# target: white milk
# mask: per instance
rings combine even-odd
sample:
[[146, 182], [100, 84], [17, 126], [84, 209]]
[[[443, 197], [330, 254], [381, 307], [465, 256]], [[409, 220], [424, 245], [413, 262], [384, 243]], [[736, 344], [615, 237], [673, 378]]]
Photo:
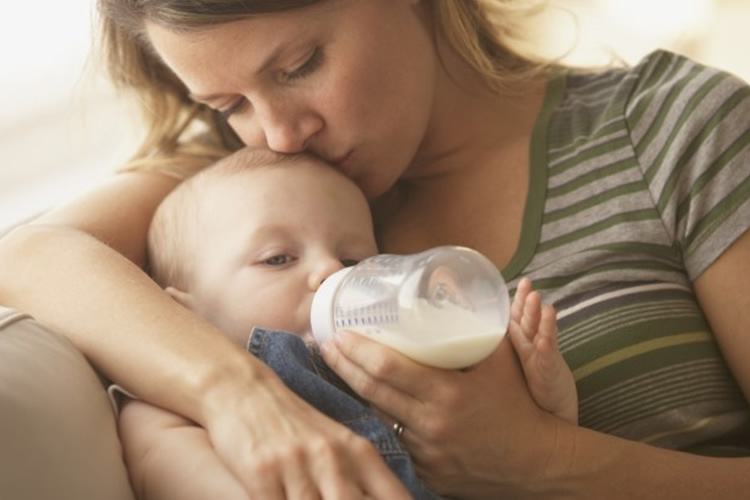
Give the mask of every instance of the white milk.
[[413, 308], [400, 310], [398, 324], [384, 324], [361, 327], [351, 327], [347, 329], [366, 335], [383, 344], [388, 346], [421, 363], [440, 368], [451, 369], [466, 368], [479, 362], [493, 352], [506, 333], [498, 325], [484, 321], [472, 312], [455, 305], [445, 304], [440, 309], [436, 308], [424, 299], [419, 299]]

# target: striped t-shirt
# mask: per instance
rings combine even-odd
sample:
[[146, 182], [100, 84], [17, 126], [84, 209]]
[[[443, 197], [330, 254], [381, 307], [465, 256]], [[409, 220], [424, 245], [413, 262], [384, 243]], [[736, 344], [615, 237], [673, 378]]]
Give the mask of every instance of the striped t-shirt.
[[551, 78], [545, 105], [532, 139], [531, 180], [519, 250], [503, 272], [512, 289], [522, 275], [531, 277], [544, 300], [557, 306], [560, 326], [560, 347], [575, 376], [580, 400], [580, 425], [596, 430], [665, 447], [709, 453], [749, 453], [750, 409], [728, 369], [692, 291], [691, 283], [750, 227], [750, 86], [735, 77], [668, 52], [655, 52], [635, 67], [593, 73], [571, 70]]

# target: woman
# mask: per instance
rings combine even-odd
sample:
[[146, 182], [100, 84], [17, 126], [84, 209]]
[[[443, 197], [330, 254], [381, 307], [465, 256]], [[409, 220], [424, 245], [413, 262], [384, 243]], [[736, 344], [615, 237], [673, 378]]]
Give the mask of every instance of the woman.
[[[561, 347], [578, 380], [581, 428], [571, 426], [534, 406], [507, 342], [472, 372], [430, 370], [357, 336], [342, 333], [323, 352], [333, 369], [396, 425], [423, 478], [438, 493], [459, 498], [542, 497], [600, 498], [742, 496], [750, 482], [748, 458], [710, 458], [703, 455], [748, 454], [750, 343], [742, 335], [750, 321], [750, 286], [744, 264], [750, 256], [750, 89], [742, 82], [669, 53], [657, 52], [633, 68], [594, 72], [569, 71], [524, 57], [510, 46], [520, 2], [455, 0], [212, 1], [206, 2], [100, 0], [114, 80], [136, 91], [152, 125], [136, 166], [104, 187], [10, 236], [2, 245], [0, 302], [31, 313], [65, 334], [103, 374], [148, 401], [192, 419], [206, 430], [213, 446], [251, 498], [397, 498], [400, 490], [364, 445], [293, 398], [271, 375], [200, 320], [170, 302], [143, 273], [146, 227], [155, 207], [180, 176], [239, 141], [281, 152], [308, 150], [334, 163], [373, 200], [381, 251], [410, 252], [441, 244], [464, 244], [480, 250], [497, 264], [511, 284], [528, 275], [560, 312]], [[195, 128], [203, 141], [187, 139]]]

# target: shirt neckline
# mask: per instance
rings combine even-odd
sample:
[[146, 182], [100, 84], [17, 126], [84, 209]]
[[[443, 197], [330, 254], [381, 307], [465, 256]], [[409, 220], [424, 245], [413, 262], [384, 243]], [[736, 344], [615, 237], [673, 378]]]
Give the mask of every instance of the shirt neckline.
[[565, 91], [567, 79], [567, 73], [563, 68], [552, 70], [548, 78], [543, 105], [532, 131], [529, 155], [529, 180], [520, 236], [518, 245], [512, 257], [502, 271], [505, 280], [510, 281], [516, 278], [532, 259], [539, 241], [541, 230], [548, 183], [548, 136], [549, 122], [552, 114], [557, 108], [561, 101]]

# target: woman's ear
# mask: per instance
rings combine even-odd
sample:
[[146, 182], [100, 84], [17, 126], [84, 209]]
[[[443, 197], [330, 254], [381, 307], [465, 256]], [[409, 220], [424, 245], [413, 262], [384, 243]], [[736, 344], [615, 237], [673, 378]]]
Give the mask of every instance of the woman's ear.
[[183, 291], [171, 286], [167, 286], [165, 290], [168, 295], [173, 299], [185, 307], [191, 310], [194, 310], [194, 298], [189, 292]]

